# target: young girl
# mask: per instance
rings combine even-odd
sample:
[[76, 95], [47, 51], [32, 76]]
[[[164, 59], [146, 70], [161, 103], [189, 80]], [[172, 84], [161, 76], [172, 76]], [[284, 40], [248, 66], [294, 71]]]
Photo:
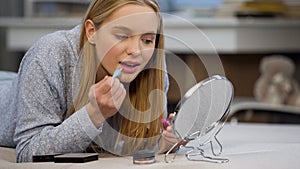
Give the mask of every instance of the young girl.
[[[168, 81], [165, 70], [163, 27], [158, 4], [155, 0], [93, 0], [90, 5], [81, 25], [67, 31], [60, 31], [44, 36], [28, 50], [22, 61], [17, 78], [10, 84], [0, 88], [0, 113], [1, 117], [0, 128], [0, 146], [16, 147], [18, 162], [32, 161], [32, 155], [77, 152], [83, 152], [92, 145], [96, 145], [98, 149], [118, 155], [130, 155], [137, 150], [148, 149], [164, 152], [178, 140], [173, 135], [170, 125], [166, 130], [162, 129], [161, 119], [166, 115], [166, 101], [165, 96], [168, 86]], [[120, 77], [111, 77], [117, 69], [120, 73]]]

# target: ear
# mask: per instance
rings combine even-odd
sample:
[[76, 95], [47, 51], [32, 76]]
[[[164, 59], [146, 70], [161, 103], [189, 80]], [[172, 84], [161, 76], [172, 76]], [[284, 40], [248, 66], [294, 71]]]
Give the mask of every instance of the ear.
[[89, 19], [85, 21], [85, 32], [88, 40], [90, 44], [95, 44], [95, 36], [94, 38], [96, 30], [94, 22], [91, 20]]

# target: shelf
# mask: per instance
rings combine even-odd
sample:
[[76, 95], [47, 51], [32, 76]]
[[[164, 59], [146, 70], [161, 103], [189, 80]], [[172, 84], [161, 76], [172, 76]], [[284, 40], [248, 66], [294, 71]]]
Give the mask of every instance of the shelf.
[[92, 0], [25, 0], [24, 5], [24, 9], [25, 17], [38, 17], [42, 16], [51, 17], [56, 16], [54, 17], [69, 16], [75, 15], [78, 16], [82, 16], [85, 12], [91, 1]]
[[[270, 53], [283, 52], [287, 53], [292, 52], [300, 52], [300, 20], [268, 19], [262, 19], [258, 20], [250, 19], [243, 19], [243, 20], [232, 18], [196, 18], [186, 19], [169, 15], [171, 16], [164, 16], [164, 23], [166, 39], [166, 49], [172, 52], [181, 53], [222, 53], [226, 54], [247, 53]], [[7, 48], [12, 51], [26, 51], [37, 39], [46, 34], [61, 29], [70, 29], [81, 22], [81, 18], [0, 18], [0, 27], [6, 28], [7, 34]]]

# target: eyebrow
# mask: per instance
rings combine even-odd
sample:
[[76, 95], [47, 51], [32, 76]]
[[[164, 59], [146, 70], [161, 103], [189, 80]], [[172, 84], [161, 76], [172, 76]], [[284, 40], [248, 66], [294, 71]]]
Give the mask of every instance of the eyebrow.
[[130, 29], [124, 26], [116, 26], [114, 27], [113, 28], [113, 29], [117, 29], [122, 30], [128, 32], [132, 32]]
[[[128, 33], [132, 33], [133, 32], [130, 28], [123, 26], [114, 26], [113, 29], [122, 30]], [[144, 33], [142, 34], [155, 34], [153, 35], [158, 34], [154, 31], [148, 31], [147, 33], [147, 31]]]

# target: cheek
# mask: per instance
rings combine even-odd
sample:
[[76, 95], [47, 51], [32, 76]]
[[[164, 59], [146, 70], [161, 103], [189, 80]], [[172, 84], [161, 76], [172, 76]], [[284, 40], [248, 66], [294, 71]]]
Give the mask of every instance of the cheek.
[[[104, 67], [109, 73], [113, 73], [118, 63], [118, 56], [120, 56], [122, 51], [122, 46], [118, 45], [116, 41], [111, 37], [106, 35], [101, 35], [103, 36], [97, 36], [100, 38], [97, 38], [96, 47], [97, 56]], [[103, 40], [104, 39], [106, 40]]]
[[154, 52], [154, 49], [146, 49], [148, 50], [144, 50], [142, 53], [143, 59], [144, 59], [144, 63], [147, 64], [151, 58]]
[[111, 49], [113, 46], [113, 42], [109, 40], [105, 41], [101, 40], [98, 40], [96, 43], [96, 48], [97, 56], [100, 60], [101, 61], [102, 61]]
[[113, 45], [115, 46], [109, 45], [110, 48], [106, 50], [106, 51], [103, 56], [102, 63], [104, 67], [108, 72], [112, 74], [115, 70], [116, 68], [119, 64], [119, 59], [122, 55], [123, 47], [119, 45]]

